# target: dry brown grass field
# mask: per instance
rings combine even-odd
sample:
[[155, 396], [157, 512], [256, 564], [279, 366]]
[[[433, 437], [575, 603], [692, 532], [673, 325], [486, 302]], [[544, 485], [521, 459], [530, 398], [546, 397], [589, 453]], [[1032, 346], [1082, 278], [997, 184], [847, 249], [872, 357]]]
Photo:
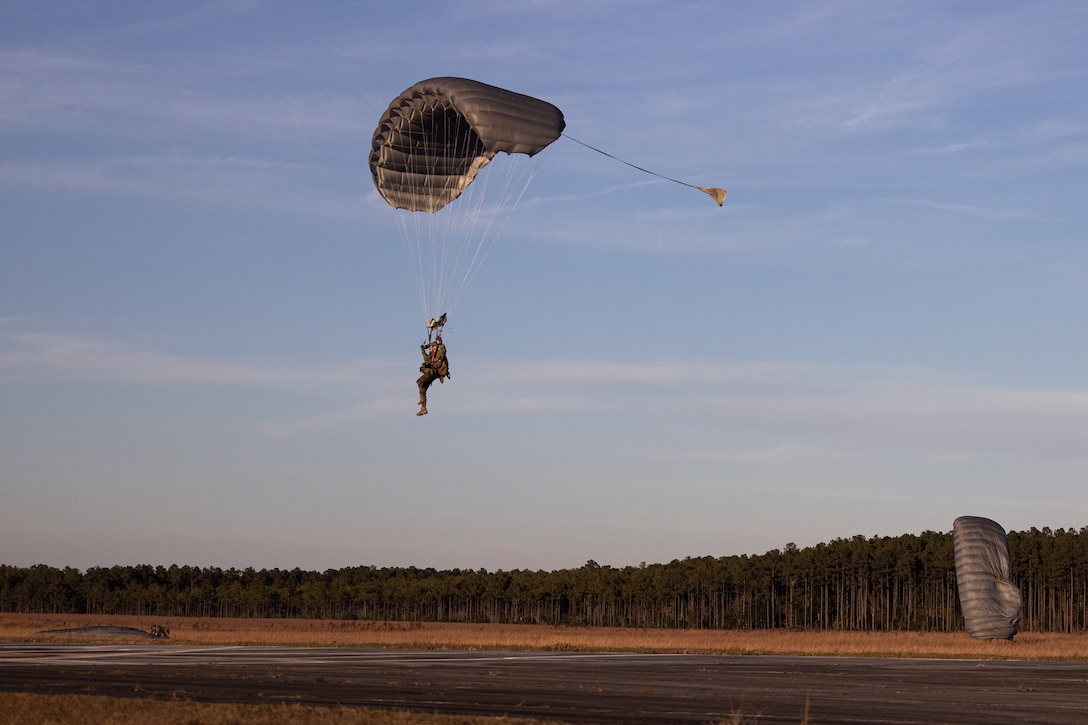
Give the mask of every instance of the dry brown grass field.
[[0, 692], [0, 720], [6, 725], [142, 725], [149, 723], [165, 725], [314, 725], [547, 725], [546, 721], [516, 718], [436, 715], [355, 708], [290, 705], [245, 705], [158, 701], [77, 695], [54, 696]]
[[[172, 618], [84, 615], [0, 614], [0, 642], [29, 641], [140, 642], [154, 647], [180, 644], [310, 646], [488, 650], [625, 651], [755, 655], [897, 656], [951, 658], [1088, 660], [1088, 634], [1021, 633], [1013, 641], [978, 641], [963, 633], [657, 630], [523, 625], [262, 619]], [[239, 705], [171, 702], [78, 695], [51, 696], [19, 693], [0, 693], [0, 720], [9, 725], [115, 725], [154, 722], [166, 725], [265, 725], [288, 722], [304, 725], [397, 725], [414, 722], [423, 725], [545, 725], [545, 721], [511, 718], [429, 715], [391, 711], [287, 705]], [[170, 639], [101, 637], [67, 634], [40, 634], [44, 630], [108, 626], [150, 630], [153, 624], [170, 628]], [[750, 722], [739, 713], [728, 723]]]
[[[155, 645], [183, 644], [366, 647], [425, 649], [582, 651], [622, 651], [757, 655], [885, 656], [996, 659], [1088, 660], [1088, 634], [1021, 633], [1012, 640], [974, 640], [964, 633], [880, 632], [857, 632], [774, 630], [765, 631], [636, 629], [529, 625], [385, 622], [336, 620], [274, 619], [167, 618], [117, 616], [31, 614], [0, 614], [0, 641], [91, 641], [86, 635], [40, 634], [43, 630], [104, 626], [131, 627], [147, 631], [155, 624], [170, 628], [169, 640], [136, 639]], [[118, 642], [117, 636], [97, 640]]]

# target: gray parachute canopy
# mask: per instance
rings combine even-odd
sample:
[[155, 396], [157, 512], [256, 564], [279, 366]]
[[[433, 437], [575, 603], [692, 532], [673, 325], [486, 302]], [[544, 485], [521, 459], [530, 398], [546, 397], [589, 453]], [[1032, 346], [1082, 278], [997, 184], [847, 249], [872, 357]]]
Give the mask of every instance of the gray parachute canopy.
[[968, 635], [980, 639], [1010, 639], [1016, 634], [1021, 612], [1021, 597], [1019, 589], [1010, 581], [1010, 552], [1006, 532], [999, 524], [987, 518], [964, 516], [956, 519], [953, 525], [953, 540], [957, 583], [960, 602]]
[[375, 187], [394, 208], [433, 213], [455, 200], [497, 153], [535, 155], [558, 138], [565, 126], [562, 111], [548, 102], [468, 79], [441, 76], [416, 83], [394, 99], [381, 117], [373, 136], [369, 164]]

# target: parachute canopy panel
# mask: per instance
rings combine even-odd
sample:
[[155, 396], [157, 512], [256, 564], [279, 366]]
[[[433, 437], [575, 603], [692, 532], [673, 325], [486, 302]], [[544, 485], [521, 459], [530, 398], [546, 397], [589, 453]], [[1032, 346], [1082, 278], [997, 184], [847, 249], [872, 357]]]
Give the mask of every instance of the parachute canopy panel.
[[441, 76], [416, 83], [393, 100], [381, 118], [373, 135], [369, 164], [375, 186], [386, 201], [395, 208], [434, 213], [455, 200], [497, 153], [535, 155], [558, 138], [565, 127], [564, 115], [557, 107], [545, 101], [468, 79]]
[[1006, 532], [999, 524], [987, 518], [964, 516], [956, 519], [953, 526], [953, 541], [958, 593], [967, 631], [970, 636], [980, 639], [1010, 639], [1016, 634], [1021, 612], [1021, 597], [1019, 589], [1010, 581], [1010, 553]]

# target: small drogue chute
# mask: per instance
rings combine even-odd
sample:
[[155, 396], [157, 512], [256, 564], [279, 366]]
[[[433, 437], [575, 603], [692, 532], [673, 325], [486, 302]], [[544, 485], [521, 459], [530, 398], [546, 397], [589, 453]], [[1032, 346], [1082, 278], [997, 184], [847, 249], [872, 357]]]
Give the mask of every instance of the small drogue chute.
[[1017, 633], [1021, 610], [1021, 595], [1019, 590], [1010, 580], [1010, 551], [1006, 532], [998, 523], [984, 517], [963, 516], [955, 519], [953, 526], [953, 542], [958, 593], [967, 631], [970, 636], [980, 639], [1010, 639]]
[[704, 187], [655, 172], [619, 158], [607, 152], [567, 135], [563, 134], [568, 139], [591, 150], [624, 164], [632, 168], [655, 177], [700, 191], [711, 197], [719, 207], [723, 206], [727, 193], [725, 189], [718, 187]]

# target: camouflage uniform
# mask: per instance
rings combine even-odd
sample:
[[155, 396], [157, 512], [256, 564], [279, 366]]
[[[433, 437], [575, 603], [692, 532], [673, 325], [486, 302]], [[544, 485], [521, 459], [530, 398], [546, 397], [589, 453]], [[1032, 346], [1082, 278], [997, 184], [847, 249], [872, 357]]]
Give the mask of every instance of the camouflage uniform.
[[420, 368], [422, 374], [417, 380], [417, 385], [420, 394], [419, 403], [421, 407], [416, 415], [427, 415], [427, 390], [436, 378], [442, 381], [449, 377], [448, 362], [446, 358], [446, 348], [439, 337], [437, 341], [429, 344], [425, 343], [420, 346], [423, 359], [423, 363]]

